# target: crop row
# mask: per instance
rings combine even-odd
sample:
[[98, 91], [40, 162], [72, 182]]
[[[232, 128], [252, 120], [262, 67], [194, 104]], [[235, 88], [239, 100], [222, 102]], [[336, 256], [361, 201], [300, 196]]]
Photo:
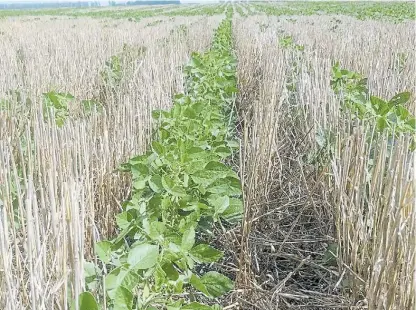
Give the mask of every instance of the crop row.
[[[233, 225], [242, 215], [241, 184], [238, 176], [225, 162], [239, 149], [239, 143], [234, 138], [232, 108], [236, 92], [236, 60], [232, 50], [231, 25], [231, 9], [216, 31], [211, 49], [202, 54], [193, 53], [189, 64], [184, 68], [185, 78], [185, 93], [174, 96], [173, 107], [168, 111], [157, 110], [152, 113], [158, 124], [156, 136], [148, 153], [133, 158], [121, 167], [122, 171], [130, 172], [132, 177], [131, 199], [122, 204], [123, 211], [116, 218], [119, 234], [113, 239], [96, 243], [96, 252], [100, 260], [99, 264], [88, 263], [90, 272], [86, 278], [86, 286], [89, 292], [82, 293], [76, 302], [80, 305], [80, 309], [97, 309], [105, 306], [109, 309], [221, 309], [208, 300], [218, 298], [233, 288], [233, 281], [217, 271], [202, 272], [197, 270], [197, 265], [214, 263], [222, 258], [224, 253], [203, 241], [212, 237], [213, 226], [220, 221], [222, 225]], [[102, 295], [98, 303], [90, 292]], [[201, 302], [208, 299], [207, 305]]]
[[[367, 83], [367, 79], [359, 73], [350, 71], [340, 67], [338, 61], [332, 68], [332, 75], [330, 84], [335, 94], [339, 96], [343, 112], [349, 112], [352, 118], [364, 121], [377, 132], [381, 134], [386, 133], [390, 138], [404, 134], [412, 137], [410, 148], [413, 151], [416, 147], [416, 142], [413, 137], [416, 133], [416, 123], [415, 118], [407, 108], [411, 97], [411, 92], [402, 92], [397, 94], [388, 100], [377, 97], [370, 92]], [[286, 83], [286, 87], [289, 92], [289, 100], [296, 101], [296, 99], [292, 97], [296, 91], [297, 87], [297, 77], [300, 73], [300, 63], [305, 47], [295, 43], [292, 36], [288, 35], [284, 35], [279, 40], [279, 46], [290, 50], [291, 62], [292, 65], [289, 71]], [[400, 63], [395, 66], [395, 70], [402, 70]], [[372, 139], [377, 138], [372, 135]]]

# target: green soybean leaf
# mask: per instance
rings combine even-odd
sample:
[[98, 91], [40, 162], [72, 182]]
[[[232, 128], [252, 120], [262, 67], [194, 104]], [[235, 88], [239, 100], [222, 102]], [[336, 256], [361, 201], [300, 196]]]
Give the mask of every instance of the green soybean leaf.
[[201, 185], [205, 187], [209, 185], [215, 180], [212, 179], [216, 177], [216, 172], [210, 172], [202, 170], [203, 171], [199, 170], [201, 171], [197, 171], [191, 175], [191, 178], [194, 183]]
[[405, 120], [407, 119], [410, 114], [410, 113], [405, 107], [401, 106], [397, 106], [396, 109], [396, 114], [401, 118], [399, 119]]
[[164, 155], [165, 151], [165, 150], [162, 144], [157, 141], [153, 141], [152, 143], [152, 147], [153, 151], [159, 155], [160, 156]]
[[210, 205], [214, 207], [215, 211], [216, 214], [220, 214], [224, 212], [229, 206], [230, 200], [228, 196], [222, 196], [212, 195], [207, 199]]
[[199, 147], [193, 147], [187, 150], [187, 155], [189, 159], [200, 159], [204, 157], [205, 154], [206, 156], [206, 151], [203, 149]]
[[381, 132], [386, 128], [388, 127], [388, 123], [385, 117], [380, 116], [380, 117], [377, 118], [377, 127], [380, 132]]
[[175, 185], [174, 181], [169, 177], [165, 175], [162, 178], [162, 185], [165, 190], [169, 193], [174, 196], [181, 197], [186, 196], [186, 191], [181, 187], [177, 185]]
[[219, 273], [214, 271], [210, 271], [202, 276], [201, 280], [202, 282], [205, 286], [210, 295], [214, 297], [218, 297], [228, 292], [234, 288], [234, 285], [232, 280], [231, 280], [227, 277]]
[[155, 290], [159, 290], [166, 282], [166, 274], [163, 270], [161, 266], [156, 266], [153, 274], [154, 276], [154, 283], [155, 287], [154, 288]]
[[152, 190], [157, 193], [161, 193], [163, 191], [162, 178], [161, 179], [160, 175], [153, 175], [149, 181], [149, 185]]
[[223, 178], [225, 178], [229, 172], [228, 170], [207, 170], [203, 169], [205, 170], [201, 170], [194, 172], [191, 176], [191, 180], [192, 178], [193, 182], [204, 187], [207, 187], [218, 179]]
[[195, 242], [195, 231], [194, 227], [191, 227], [183, 234], [182, 239], [181, 248], [186, 251], [189, 251], [193, 246]]
[[198, 202], [192, 202], [190, 203], [181, 210], [187, 211], [204, 210], [211, 208], [205, 204]]
[[108, 241], [100, 241], [95, 244], [95, 251], [99, 258], [104, 264], [108, 264], [110, 261], [111, 255], [111, 251], [112, 243]]
[[121, 286], [129, 290], [134, 290], [137, 285], [138, 285], [139, 281], [139, 277], [136, 272], [132, 270], [127, 268], [127, 264], [122, 266], [118, 267], [111, 271], [105, 278], [105, 283], [107, 294], [111, 300], [116, 298], [117, 291]]
[[192, 108], [195, 112], [197, 114], [202, 113], [200, 112], [204, 109], [204, 105], [202, 101], [199, 101], [192, 104]]
[[189, 184], [189, 175], [185, 173], [184, 174], [183, 179], [183, 183], [185, 188], [188, 188]]
[[378, 112], [376, 113], [379, 115], [383, 115], [387, 114], [390, 109], [390, 107], [388, 103], [381, 99], [375, 96], [370, 96], [370, 101], [372, 105], [374, 110]]
[[62, 117], [56, 117], [56, 124], [58, 127], [62, 127], [64, 125], [65, 119]]
[[128, 256], [127, 261], [133, 270], [147, 269], [153, 267], [157, 262], [159, 254], [159, 245], [144, 244], [140, 244], [130, 249]]
[[122, 242], [126, 235], [127, 235], [132, 231], [133, 227], [134, 226], [130, 225], [128, 227], [122, 230], [112, 242], [113, 244], [113, 249], [114, 251], [114, 247], [118, 245], [118, 249], [121, 245], [119, 244]]
[[221, 215], [222, 218], [227, 221], [231, 223], [235, 223], [241, 220], [244, 208], [243, 207], [243, 203], [241, 199], [235, 198], [230, 198], [230, 202], [229, 206]]
[[183, 292], [183, 286], [184, 284], [182, 280], [177, 280], [176, 283], [174, 290], [176, 294], [177, 293], [179, 294]]
[[179, 300], [174, 302], [167, 305], [167, 310], [180, 310], [183, 303], [183, 299], [181, 299]]
[[366, 105], [360, 102], [354, 102], [353, 104], [353, 108], [354, 107], [358, 117], [361, 119], [365, 117], [368, 111]]
[[389, 104], [390, 106], [401, 105], [402, 105], [408, 102], [411, 96], [411, 93], [409, 92], [404, 92], [397, 94], [391, 99], [390, 98]]
[[202, 281], [197, 275], [193, 274], [192, 275], [190, 279], [190, 283], [194, 288], [203, 293], [208, 297], [211, 297], [211, 295], [205, 285]]
[[133, 179], [141, 179], [146, 178], [149, 174], [149, 169], [145, 164], [139, 163], [137, 163], [131, 166], [131, 170], [133, 177]]
[[171, 114], [174, 118], [179, 119], [180, 117], [182, 108], [180, 104], [178, 103], [174, 103], [173, 107], [171, 109]]
[[187, 106], [189, 107], [186, 107], [183, 111], [183, 116], [184, 116], [190, 119], [195, 119], [196, 117], [196, 113], [192, 108], [192, 107]]
[[170, 191], [171, 194], [178, 197], [182, 197], [186, 196], [186, 191], [180, 186], [174, 186]]
[[231, 168], [222, 163], [218, 161], [210, 161], [205, 167], [206, 170], [217, 171], [225, 172], [229, 172], [231, 169]]
[[146, 155], [139, 155], [137, 156], [136, 156], [132, 158], [128, 161], [128, 165], [132, 166], [138, 163], [144, 163], [146, 161], [147, 157]]
[[125, 211], [117, 215], [116, 216], [116, 222], [119, 228], [121, 229], [125, 229], [129, 226], [131, 221], [132, 221], [132, 215], [127, 211]]
[[165, 190], [169, 192], [175, 185], [174, 181], [169, 177], [165, 175], [163, 176], [162, 177], [162, 185], [165, 189]]
[[160, 119], [162, 116], [164, 111], [162, 110], [155, 109], [157, 110], [153, 110], [151, 114], [152, 114], [152, 118], [156, 120]]
[[162, 268], [166, 275], [170, 280], [175, 281], [179, 278], [179, 272], [177, 271], [172, 263], [165, 263]]
[[162, 236], [166, 229], [166, 226], [164, 222], [156, 221], [158, 220], [149, 222], [148, 218], [147, 220], [146, 218], [144, 221], [143, 219], [143, 226], [144, 230], [152, 240], [158, 240], [160, 236]]
[[149, 201], [146, 209], [149, 215], [159, 217], [159, 216], [161, 209], [162, 199], [160, 195], [154, 195]]
[[94, 263], [90, 262], [84, 261], [84, 274], [86, 279], [89, 278], [95, 278], [97, 274], [96, 267]]
[[138, 180], [134, 180], [132, 185], [135, 190], [141, 190], [145, 188], [146, 188], [146, 186], [147, 180], [145, 179], [136, 179]]
[[231, 154], [230, 149], [226, 147], [222, 146], [215, 148], [215, 150], [216, 154], [220, 156], [222, 158], [226, 158], [230, 156]]
[[223, 257], [223, 252], [216, 249], [206, 244], [199, 244], [191, 249], [190, 253], [195, 260], [199, 263], [208, 263], [215, 262], [217, 261]]
[[98, 305], [93, 295], [89, 292], [84, 292], [79, 295], [79, 310], [98, 310]]
[[406, 124], [410, 126], [414, 129], [416, 128], [416, 119], [414, 118], [409, 119], [406, 123]]
[[124, 287], [120, 287], [115, 291], [114, 305], [113, 309], [116, 310], [131, 310], [133, 305], [133, 293]]
[[207, 192], [220, 195], [241, 195], [241, 184], [239, 180], [235, 178], [231, 177], [227, 177], [227, 178], [217, 180], [207, 188]]

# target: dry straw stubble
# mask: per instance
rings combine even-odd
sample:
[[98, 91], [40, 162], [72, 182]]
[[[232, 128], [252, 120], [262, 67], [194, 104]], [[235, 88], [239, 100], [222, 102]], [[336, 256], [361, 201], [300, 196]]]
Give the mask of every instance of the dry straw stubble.
[[[403, 90], [414, 91], [415, 60], [411, 56], [414, 39], [414, 30], [411, 23], [396, 24], [372, 21], [359, 21], [352, 18], [323, 16], [286, 18], [255, 16], [236, 22], [235, 33], [239, 66], [240, 108], [243, 120], [244, 162], [240, 173], [244, 176], [246, 215], [243, 228], [243, 254], [240, 263], [240, 284], [245, 291], [240, 301], [245, 309], [295, 309], [302, 307], [309, 309], [335, 309], [341, 307], [380, 309], [411, 309], [415, 302], [415, 258], [414, 155], [408, 151], [408, 136], [392, 142], [385, 137], [368, 141], [368, 124], [355, 121], [340, 112], [340, 100], [335, 97], [329, 85], [332, 65], [338, 60], [343, 67], [362, 73], [368, 77], [371, 93], [386, 99]], [[305, 51], [301, 52], [279, 46], [278, 39], [286, 35], [292, 36], [295, 43], [305, 46]], [[332, 132], [329, 146], [322, 148], [316, 143]], [[295, 80], [295, 90], [286, 88], [286, 82]], [[335, 264], [331, 260], [331, 252], [339, 252]], [[408, 56], [398, 68], [400, 53]], [[372, 171], [372, 177], [365, 175], [365, 171]], [[414, 111], [414, 99], [409, 109]], [[370, 170], [373, 160], [375, 168]]]
[[[31, 105], [20, 109], [14, 100], [11, 108], [0, 113], [0, 181], [1, 185], [0, 264], [0, 309], [66, 309], [74, 297], [84, 289], [84, 258], [91, 258], [93, 243], [113, 233], [114, 214], [128, 194], [128, 178], [114, 170], [129, 157], [145, 151], [151, 136], [151, 110], [170, 106], [172, 94], [182, 90], [182, 66], [188, 59], [191, 51], [207, 49], [211, 42], [213, 30], [222, 18], [191, 17], [185, 22], [167, 20], [152, 27], [144, 27], [155, 19], [142, 20], [139, 24], [125, 21], [57, 18], [44, 17], [40, 20], [1, 20], [7, 39], [0, 42], [0, 49], [4, 57], [0, 63], [1, 97], [7, 96], [8, 89], [19, 89], [24, 96], [32, 100]], [[52, 89], [72, 93], [75, 97], [85, 99], [99, 96], [99, 74], [109, 57], [123, 50], [123, 44], [146, 47], [145, 53], [130, 64], [120, 85], [112, 95], [105, 97], [104, 112], [86, 117], [70, 107], [70, 116], [62, 129], [42, 120], [42, 93]]]

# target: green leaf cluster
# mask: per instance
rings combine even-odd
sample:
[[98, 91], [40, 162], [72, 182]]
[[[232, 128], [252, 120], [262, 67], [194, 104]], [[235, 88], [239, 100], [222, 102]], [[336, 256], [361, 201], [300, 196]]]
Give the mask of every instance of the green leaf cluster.
[[303, 45], [295, 44], [292, 36], [288, 35], [286, 35], [279, 39], [279, 45], [283, 48], [292, 48], [302, 52], [303, 50], [304, 52], [304, 47]]
[[288, 50], [288, 58], [290, 65], [286, 71], [286, 88], [288, 91], [288, 102], [293, 108], [296, 104], [296, 94], [298, 86], [298, 78], [301, 72], [301, 68], [300, 64], [301, 60], [304, 55], [304, 45], [296, 44], [292, 36], [288, 35], [283, 35], [278, 41], [279, 46], [283, 48]]
[[103, 83], [108, 90], [114, 91], [120, 84], [125, 77], [127, 72], [131, 71], [133, 67], [132, 65], [134, 61], [141, 58], [146, 53], [147, 49], [145, 46], [136, 46], [124, 44], [121, 52], [117, 54], [110, 57], [105, 63], [104, 69], [100, 72], [100, 76]]
[[396, 22], [401, 22], [407, 20], [414, 20], [416, 16], [413, 3], [407, 2], [385, 2], [381, 3], [375, 2], [333, 2], [312, 2], [292, 2], [285, 4], [280, 3], [277, 5], [274, 3], [252, 3], [252, 6], [259, 12], [275, 16], [312, 15], [339, 15], [352, 16], [361, 20], [369, 19], [384, 20], [390, 20]]
[[54, 91], [50, 91], [42, 94], [44, 98], [43, 105], [43, 115], [46, 120], [50, 118], [51, 114], [53, 116], [57, 126], [62, 127], [69, 115], [68, 105], [73, 99], [74, 101], [74, 96], [68, 93], [61, 93]]
[[[65, 123], [70, 114], [69, 109], [69, 104], [72, 102], [79, 101], [79, 99], [75, 98], [72, 94], [68, 93], [57, 92], [53, 90], [43, 94], [43, 116], [45, 120], [50, 120], [54, 121], [58, 127], [62, 127]], [[80, 100], [85, 116], [90, 115], [94, 111], [101, 112], [103, 107], [101, 103], [96, 100], [90, 99], [92, 100]]]
[[414, 137], [416, 133], [415, 123], [415, 118], [406, 107], [411, 97], [411, 92], [406, 92], [398, 93], [389, 100], [383, 99], [370, 94], [367, 85], [367, 80], [361, 74], [340, 68], [338, 63], [333, 66], [332, 73], [331, 86], [335, 93], [342, 96], [343, 104], [344, 108], [352, 112], [352, 115], [362, 120], [368, 121], [380, 133], [385, 132], [392, 134], [410, 134]]

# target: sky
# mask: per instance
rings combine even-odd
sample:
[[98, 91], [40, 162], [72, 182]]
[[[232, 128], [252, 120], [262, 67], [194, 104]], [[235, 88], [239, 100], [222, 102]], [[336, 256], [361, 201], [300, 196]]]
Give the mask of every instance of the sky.
[[[31, 3], [29, 2], [43, 3], [54, 2], [52, 3], [65, 2], [83, 2], [96, 1], [94, 0], [0, 0], [0, 3]], [[100, 2], [107, 2], [108, 4], [108, 1], [97, 0]]]
[[[62, 2], [92, 2], [97, 1], [103, 3], [108, 3], [108, 0], [0, 0], [0, 3], [34, 3], [32, 2], [39, 3], [46, 3], [51, 2], [55, 3]], [[116, 0], [116, 2], [120, 2], [125, 1], [123, 0]], [[202, 2], [207, 1], [205, 0], [198, 0]], [[161, 1], [163, 0], [159, 0]]]
[[[97, 1], [101, 3], [102, 4], [108, 4], [108, 0], [0, 0], [0, 3], [46, 3], [50, 2], [54, 3], [61, 2], [92, 2]], [[180, 2], [202, 2], [218, 2], [218, 0], [183, 0]], [[114, 0], [117, 2], [124, 2], [129, 0]], [[164, 0], [159, 0], [162, 1]]]
[[[94, 0], [0, 0], [0, 3], [30, 3], [34, 2], [39, 3], [46, 3], [51, 2], [55, 3], [62, 2], [81, 2], [96, 1]], [[103, 1], [97, 0], [100, 2], [107, 2], [108, 4], [108, 1]]]
[[[0, 3], [27, 3], [32, 2], [41, 3], [54, 2], [52, 3], [63, 2], [87, 2], [91, 1], [92, 2], [97, 1], [103, 3], [108, 3], [108, 0], [0, 0]], [[216, 0], [198, 0], [198, 2], [211, 2]], [[116, 0], [116, 2], [121, 2], [125, 0], [123, 0]], [[161, 1], [163, 0], [159, 0]]]

